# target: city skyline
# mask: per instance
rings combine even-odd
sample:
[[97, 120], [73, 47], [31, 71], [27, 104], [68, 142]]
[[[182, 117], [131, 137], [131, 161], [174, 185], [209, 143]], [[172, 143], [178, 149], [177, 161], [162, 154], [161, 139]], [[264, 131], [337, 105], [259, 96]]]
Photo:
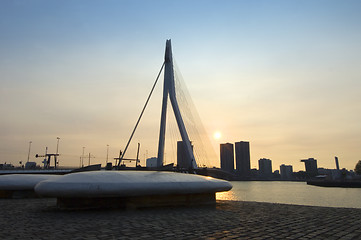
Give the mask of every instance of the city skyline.
[[[334, 156], [339, 156], [340, 167], [352, 170], [361, 158], [361, 127], [359, 123], [361, 112], [360, 78], [361, 52], [361, 3], [357, 1], [304, 1], [300, 2], [278, 1], [195, 1], [151, 1], [78, 1], [74, 2], [48, 1], [1, 1], [0, 6], [1, 55], [0, 62], [0, 105], [2, 112], [0, 123], [0, 161], [15, 164], [27, 160], [30, 140], [32, 142], [30, 160], [42, 161], [33, 156], [45, 153], [45, 147], [55, 154], [59, 137], [59, 163], [64, 166], [78, 166], [83, 149], [97, 157], [91, 161], [105, 163], [109, 144], [109, 159], [119, 156], [119, 149], [123, 150], [164, 58], [165, 39], [172, 39], [174, 57], [219, 158], [219, 143], [245, 141], [251, 142], [251, 168], [256, 168], [258, 159], [269, 158], [277, 166], [283, 164], [292, 165], [295, 171], [305, 169], [300, 159], [315, 158], [322, 167], [335, 169]], [[130, 157], [136, 153], [137, 143], [141, 143], [141, 158], [156, 156], [160, 117], [162, 88], [160, 83], [156, 89], [140, 126], [128, 151]]]

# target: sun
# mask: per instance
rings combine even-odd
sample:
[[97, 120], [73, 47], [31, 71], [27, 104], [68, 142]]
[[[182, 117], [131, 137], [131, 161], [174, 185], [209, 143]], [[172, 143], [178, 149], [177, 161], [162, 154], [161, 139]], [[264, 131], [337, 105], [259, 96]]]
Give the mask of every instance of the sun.
[[221, 132], [217, 131], [213, 134], [214, 139], [216, 139], [217, 140], [221, 138]]

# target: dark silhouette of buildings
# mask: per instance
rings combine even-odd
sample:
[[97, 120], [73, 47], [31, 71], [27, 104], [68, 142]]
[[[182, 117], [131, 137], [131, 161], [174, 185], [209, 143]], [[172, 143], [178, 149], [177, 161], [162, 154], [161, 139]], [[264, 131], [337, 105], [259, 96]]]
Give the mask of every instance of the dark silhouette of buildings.
[[313, 158], [308, 158], [310, 159], [305, 159], [300, 161], [305, 163], [306, 174], [309, 176], [307, 177], [314, 177], [318, 175], [317, 162], [317, 160]]
[[259, 177], [261, 178], [268, 179], [272, 178], [272, 161], [269, 159], [263, 158], [258, 160], [259, 166]]
[[276, 179], [274, 180], [278, 179], [277, 180], [281, 179], [280, 171], [279, 170], [275, 170], [272, 175], [272, 179]]
[[[183, 143], [183, 141], [178, 141], [177, 144], [177, 166], [178, 168], [189, 169], [191, 168], [191, 160], [187, 156], [185, 147]], [[193, 145], [191, 145], [192, 147], [192, 151], [193, 149]]]
[[220, 144], [220, 151], [221, 169], [223, 170], [232, 173], [234, 172], [234, 149], [233, 144], [229, 143], [224, 143], [226, 144]]
[[283, 164], [280, 167], [280, 171], [281, 179], [285, 180], [289, 180], [293, 178], [293, 167], [291, 165], [287, 165]]
[[250, 151], [249, 142], [241, 141], [235, 143], [236, 166], [236, 174], [243, 178], [247, 178], [250, 177], [251, 173], [250, 166]]

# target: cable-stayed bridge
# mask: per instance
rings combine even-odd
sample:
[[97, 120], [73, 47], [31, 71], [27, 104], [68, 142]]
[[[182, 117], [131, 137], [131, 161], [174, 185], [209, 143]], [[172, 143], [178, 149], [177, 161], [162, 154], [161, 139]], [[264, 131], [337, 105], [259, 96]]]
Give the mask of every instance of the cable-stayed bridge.
[[[172, 148], [174, 153], [174, 146], [182, 146], [183, 161], [182, 168], [193, 169], [216, 166], [218, 162], [215, 151], [212, 146], [207, 133], [202, 123], [195, 107], [189, 94], [180, 72], [174, 63], [171, 42], [171, 40], [167, 40], [166, 45], [164, 61], [141, 113], [131, 135], [125, 148], [124, 152], [120, 152], [118, 166], [122, 160], [126, 160], [125, 155], [129, 145], [141, 119], [158, 81], [162, 73], [164, 74], [162, 104], [160, 122], [160, 127], [158, 144], [157, 165], [158, 169], [165, 164], [165, 154], [166, 140]], [[173, 162], [176, 162], [179, 157], [179, 148], [178, 151], [178, 156], [173, 155]], [[172, 123], [172, 118], [175, 119], [176, 124]], [[168, 158], [166, 163], [169, 163]]]
[[[91, 168], [95, 165], [90, 165], [90, 153], [89, 157], [89, 167], [76, 169], [63, 176], [58, 176], [42, 174], [28, 174], [1, 176], [0, 181], [0, 195], [12, 198], [18, 194], [13, 195], [14, 192], [26, 193], [30, 196], [57, 197], [57, 206], [61, 208], [77, 209], [82, 208], [116, 208], [164, 206], [169, 206], [203, 204], [216, 204], [216, 192], [228, 191], [233, 187], [229, 182], [217, 179], [204, 177], [199, 175], [206, 175], [218, 178], [229, 178], [221, 171], [217, 172], [213, 169], [202, 168], [212, 160], [206, 155], [201, 155], [208, 152], [204, 149], [203, 139], [209, 139], [206, 135], [202, 136], [200, 132], [205, 129], [196, 125], [197, 114], [188, 95], [182, 90], [180, 74], [174, 69], [172, 53], [171, 41], [167, 40], [164, 62], [139, 117], [123, 153], [120, 151], [118, 169], [122, 160], [135, 160], [124, 158], [126, 152], [149, 101], [161, 73], [164, 70], [163, 96], [158, 146], [157, 169], [144, 169], [148, 171], [100, 171], [100, 163], [98, 169]], [[171, 107], [181, 139], [182, 151], [184, 156], [182, 168], [196, 174], [187, 174], [153, 170], [169, 170], [163, 167], [165, 149], [167, 118], [168, 107]], [[107, 165], [106, 170], [112, 170], [111, 166]], [[177, 158], [177, 166], [181, 164]], [[138, 155], [136, 160], [138, 162]]]

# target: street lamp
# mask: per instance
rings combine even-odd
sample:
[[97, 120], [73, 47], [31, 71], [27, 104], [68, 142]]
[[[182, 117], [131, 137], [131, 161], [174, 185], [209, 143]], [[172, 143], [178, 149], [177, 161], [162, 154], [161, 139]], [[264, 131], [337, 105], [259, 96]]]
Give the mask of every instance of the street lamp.
[[60, 138], [58, 136], [57, 138], [57, 146], [55, 158], [55, 167], [56, 169], [56, 165], [59, 164], [58, 159], [57, 158], [59, 154], [58, 155], [59, 142]]
[[109, 145], [107, 145], [107, 152], [106, 165], [108, 162], [108, 155], [109, 149]]
[[83, 147], [83, 151], [81, 161], [81, 167], [83, 167], [84, 166], [83, 161], [84, 157], [84, 153], [85, 147]]
[[58, 154], [59, 141], [60, 139], [61, 138], [57, 137], [57, 147], [56, 154]]

